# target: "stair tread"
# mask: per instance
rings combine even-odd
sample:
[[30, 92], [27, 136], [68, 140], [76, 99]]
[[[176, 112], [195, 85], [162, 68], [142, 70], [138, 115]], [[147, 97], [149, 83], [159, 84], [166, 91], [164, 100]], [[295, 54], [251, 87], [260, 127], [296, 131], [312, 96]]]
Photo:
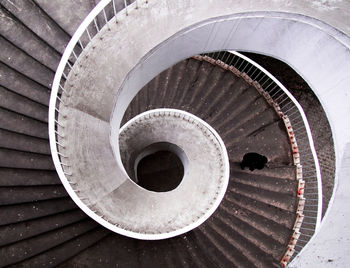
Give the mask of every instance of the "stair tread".
[[218, 211], [221, 213], [216, 213], [216, 218], [220, 218], [220, 220], [224, 222], [229, 226], [226, 227], [233, 229], [242, 236], [243, 236], [247, 239], [253, 244], [261, 249], [267, 255], [272, 256], [275, 260], [279, 261], [285, 251], [285, 247], [289, 241], [286, 241], [282, 244], [271, 236], [267, 235], [262, 231], [234, 216], [234, 214], [228, 213], [225, 210], [221, 209]]
[[[68, 264], [72, 263], [72, 258], [79, 254], [79, 253], [84, 252], [97, 243], [105, 238], [110, 232], [106, 229], [98, 227], [94, 229], [76, 237], [70, 240], [36, 256], [22, 262], [14, 265], [16, 267], [67, 267], [66, 264], [62, 264], [62, 266], [59, 264], [66, 262], [68, 259]], [[96, 251], [90, 255], [96, 256]], [[95, 263], [96, 265], [100, 262], [97, 259]], [[91, 265], [92, 264], [87, 262], [85, 266]], [[116, 249], [117, 247], [112, 248]]]
[[47, 107], [43, 105], [33, 101], [16, 93], [10, 91], [0, 86], [0, 107], [19, 113], [46, 123], [48, 122], [48, 111]]
[[215, 89], [210, 92], [206, 99], [204, 99], [202, 103], [199, 103], [195, 114], [199, 115], [206, 121], [208, 116], [209, 118], [213, 112], [215, 114], [215, 107], [221, 107], [220, 102], [221, 104], [232, 97], [234, 84], [240, 79], [229, 71], [225, 71], [223, 78], [219, 82]]
[[220, 251], [214, 243], [209, 239], [212, 239], [212, 236], [208, 236], [207, 233], [208, 227], [201, 226], [191, 232], [191, 236], [193, 237], [194, 244], [196, 244], [199, 250], [203, 252], [205, 252], [205, 258], [206, 266], [209, 267], [223, 267], [227, 266], [227, 256], [222, 255], [222, 252], [220, 255]]
[[241, 124], [237, 123], [233, 124], [233, 123], [229, 125], [231, 125], [231, 129], [226, 131], [226, 135], [227, 136], [223, 137], [226, 144], [228, 145], [232, 144], [235, 140], [235, 139], [239, 140], [239, 138], [245, 137], [247, 133], [253, 133], [260, 129], [275, 123], [276, 122], [280, 120], [280, 118], [276, 115], [275, 111], [271, 109], [267, 109], [257, 115], [253, 118]]
[[[249, 118], [250, 112], [253, 111], [261, 106], [264, 108], [262, 109], [270, 108], [262, 97], [253, 86], [250, 86], [247, 82], [247, 88], [240, 94], [240, 98], [235, 99], [235, 101], [231, 102], [229, 106], [224, 109], [218, 114], [216, 119], [212, 121], [212, 125], [219, 130], [223, 128], [224, 130], [221, 132], [225, 133], [224, 129], [225, 131], [231, 125], [237, 122], [239, 124], [242, 119], [243, 121], [247, 113]], [[222, 127], [226, 125], [226, 129]]]
[[0, 129], [0, 148], [11, 149], [21, 151], [36, 153], [50, 155], [51, 153], [49, 144], [47, 140], [21, 134], [20, 134], [6, 130]]
[[293, 162], [292, 152], [290, 143], [289, 139], [285, 130], [284, 124], [281, 119], [275, 123], [271, 124], [260, 129], [252, 133], [247, 136], [235, 137], [228, 135], [223, 138], [226, 142], [227, 149], [229, 154], [230, 160], [234, 162], [238, 162], [242, 160], [245, 153], [254, 152], [258, 153], [267, 157], [269, 162], [279, 163], [286, 165], [291, 165]]
[[173, 108], [177, 107], [179, 108], [183, 102], [185, 97], [187, 94], [191, 86], [198, 77], [197, 73], [201, 66], [201, 61], [196, 60], [192, 59], [188, 59], [188, 62], [186, 66], [186, 70], [184, 74], [184, 75], [179, 83], [178, 89], [174, 98], [174, 101], [172, 105]]
[[48, 200], [29, 203], [20, 204], [5, 206], [0, 206], [0, 226], [18, 222], [26, 221], [28, 220], [55, 214], [63, 211], [70, 210], [76, 208], [75, 203], [69, 198], [63, 198]]
[[[261, 97], [258, 97], [257, 99], [248, 105], [244, 109], [239, 111], [240, 112], [229, 116], [226, 122], [222, 125], [216, 127], [218, 128], [220, 132], [226, 133], [228, 131], [232, 132], [231, 131], [236, 128], [250, 121], [258, 119], [260, 114], [266, 115], [266, 110], [274, 110], [267, 104], [265, 99]], [[262, 121], [267, 122], [268, 118], [261, 118]], [[273, 111], [276, 117], [277, 117], [276, 113]]]
[[156, 91], [158, 92], [157, 97], [157, 106], [161, 107], [165, 107], [165, 103], [164, 105], [165, 100], [168, 96], [169, 93], [171, 89], [170, 86], [170, 82], [171, 78], [174, 74], [175, 71], [177, 67], [177, 64], [181, 64], [181, 62], [170, 67], [159, 75], [162, 77], [160, 78], [159, 89]]
[[263, 189], [288, 194], [296, 194], [298, 185], [296, 178], [294, 169], [291, 169], [290, 176], [292, 176], [288, 179], [284, 179], [275, 177], [271, 177], [261, 174], [257, 175], [254, 171], [244, 170], [238, 170], [231, 166], [231, 177], [233, 177], [235, 181], [244, 184], [249, 185]]
[[164, 105], [166, 107], [171, 107], [173, 103], [175, 97], [180, 88], [179, 88], [182, 78], [185, 74], [186, 69], [188, 64], [188, 60], [183, 60], [178, 63], [174, 66], [174, 70], [172, 74], [169, 79], [168, 87], [167, 92], [168, 92], [167, 97], [165, 100]]
[[[56, 23], [68, 33], [72, 36], [81, 23], [83, 19], [87, 16], [94, 7], [94, 2], [88, 1], [81, 1], [61, 0], [59, 4], [53, 1], [39, 0], [34, 1], [46, 12]], [[66, 19], [69, 18], [69, 20]]]
[[199, 69], [196, 75], [196, 79], [192, 81], [188, 81], [189, 85], [185, 95], [184, 94], [183, 100], [179, 103], [179, 107], [184, 110], [189, 111], [191, 111], [191, 105], [193, 101], [196, 97], [208, 83], [210, 79], [210, 75], [215, 68], [212, 64], [208, 63], [209, 62], [202, 61]]
[[55, 170], [52, 159], [50, 155], [45, 155], [41, 154], [33, 153], [18, 151], [2, 148], [0, 148], [0, 167], [13, 168], [36, 169]]
[[48, 128], [47, 124], [25, 116], [20, 114], [9, 111], [0, 107], [0, 124], [1, 128], [7, 130], [18, 133], [44, 139], [48, 139]]
[[54, 72], [21, 50], [5, 39], [0, 35], [0, 47], [2, 48], [2, 52], [0, 55], [0, 61], [14, 69], [30, 78], [40, 84], [48, 88], [51, 88], [54, 76]]
[[60, 54], [51, 47], [49, 46], [33, 32], [16, 19], [14, 16], [3, 8], [0, 7], [0, 34], [19, 48], [49, 68], [53, 71], [55, 71], [58, 65], [60, 58]]
[[[161, 251], [156, 253], [159, 255], [153, 255], [147, 256], [137, 245], [143, 241], [139, 240], [135, 240], [127, 237], [112, 233], [102, 227], [107, 236], [105, 236], [95, 244], [83, 250], [73, 258], [64, 262], [57, 267], [75, 266], [74, 267], [84, 266], [84, 267], [93, 265], [95, 267], [108, 267], [112, 265], [123, 267], [138, 268], [147, 267], [146, 264], [153, 265], [148, 267], [161, 267], [162, 264], [155, 261], [147, 263], [146, 258], [148, 257], [161, 259], [164, 253]], [[153, 241], [147, 241], [151, 243]], [[97, 251], [100, 254], [96, 254]]]
[[14, 69], [13, 69], [1, 62], [0, 63], [0, 77], [6, 77], [6, 79], [0, 79], [0, 85], [14, 92], [46, 106], [48, 106], [50, 95], [50, 90], [24, 75]]
[[246, 208], [241, 206], [232, 200], [224, 199], [220, 205], [220, 209], [224, 210], [226, 213], [230, 214], [239, 219], [243, 222], [252, 226], [258, 230], [262, 232], [268, 236], [270, 236], [277, 241], [282, 244], [288, 242], [292, 234], [292, 230], [283, 225], [279, 224], [272, 220], [264, 216], [262, 216]]
[[[218, 266], [218, 263], [220, 267], [227, 267], [231, 266], [236, 267], [255, 267], [254, 263], [245, 256], [243, 252], [241, 252], [224, 238], [220, 232], [216, 232], [215, 228], [213, 228], [212, 222], [210, 219], [209, 222], [206, 226], [199, 227], [199, 229], [206, 238], [208, 242], [207, 245], [210, 243], [212, 246], [212, 255]], [[220, 261], [222, 260], [226, 260], [226, 262]], [[206, 245], [206, 252], [208, 249]]]
[[287, 228], [291, 229], [295, 222], [296, 215], [294, 211], [292, 212], [273, 205], [248, 196], [249, 195], [242, 194], [237, 191], [231, 191], [229, 190], [225, 196], [225, 197], [229, 202], [233, 202], [237, 204], [241, 207], [245, 208], [263, 217], [269, 218], [278, 224], [285, 226]]
[[40, 218], [23, 222], [16, 223], [3, 226], [0, 226], [0, 247], [6, 245], [38, 235], [52, 230], [61, 228], [62, 227], [81, 220], [87, 218], [87, 216], [84, 212], [79, 209], [74, 210]]
[[[2, 1], [2, 5], [20, 21], [38, 35], [42, 39], [46, 42], [57, 51], [62, 54], [68, 42], [69, 42], [70, 36], [65, 32], [38, 6], [32, 1], [10, 0], [12, 1]], [[25, 10], [25, 12], [22, 11]]]
[[224, 69], [214, 66], [211, 70], [210, 74], [208, 74], [208, 78], [207, 81], [203, 87], [203, 89], [199, 87], [196, 88], [196, 91], [189, 103], [189, 111], [195, 114], [198, 114], [197, 110], [201, 103], [205, 102], [206, 100], [210, 101], [211, 100], [207, 98], [211, 95], [210, 93], [214, 91], [220, 90], [221, 81], [222, 81], [225, 74], [226, 73]]
[[59, 177], [55, 171], [41, 170], [24, 169], [4, 168], [0, 168], [0, 186], [21, 186], [44, 185], [54, 185], [61, 184]]
[[[208, 117], [207, 118], [207, 122], [215, 128], [217, 129], [217, 125], [214, 123], [219, 122], [220, 122], [220, 118], [226, 118], [230, 113], [233, 109], [231, 108], [234, 107], [234, 103], [237, 102], [244, 92], [249, 92], [249, 90], [247, 90], [250, 86], [247, 82], [240, 78], [235, 78], [233, 79], [238, 79], [232, 85], [229, 89], [228, 94], [224, 94], [217, 102], [215, 106]], [[236, 76], [232, 74], [232, 78]]]
[[42, 200], [47, 200], [65, 197], [69, 195], [68, 194], [65, 189], [62, 185], [54, 185], [50, 186], [36, 186], [14, 187], [0, 187], [0, 206], [4, 205], [8, 205], [26, 203], [34, 202]]
[[57, 230], [50, 231], [46, 233], [5, 246], [0, 248], [0, 255], [2, 264], [6, 266], [7, 265], [14, 264], [20, 261], [27, 259], [56, 246], [70, 240], [75, 237], [95, 228], [97, 225], [97, 223], [89, 219], [82, 221], [65, 226]]
[[196, 268], [205, 267], [206, 265], [205, 255], [204, 257], [205, 253], [201, 250], [198, 247], [193, 241], [193, 239], [191, 239], [191, 233], [189, 233], [181, 236], [177, 238], [178, 243], [176, 243], [174, 247], [175, 247], [174, 251], [176, 250], [180, 250], [186, 254], [187, 254], [187, 257], [179, 259], [186, 263], [189, 267], [198, 267]]
[[291, 212], [296, 212], [296, 199], [294, 194], [283, 194], [278, 192], [274, 192], [270, 190], [267, 190], [244, 184], [237, 182], [233, 180], [230, 184], [230, 191], [238, 192], [249, 197], [260, 201], [277, 207]]
[[210, 221], [210, 228], [216, 233], [223, 238], [222, 243], [226, 243], [227, 247], [234, 247], [251, 262], [251, 266], [255, 267], [264, 268], [271, 267], [271, 262], [273, 262], [273, 257], [269, 256], [263, 251], [255, 245], [244, 236], [243, 236], [230, 227], [229, 223], [221, 221], [222, 219], [215, 218], [215, 220]]

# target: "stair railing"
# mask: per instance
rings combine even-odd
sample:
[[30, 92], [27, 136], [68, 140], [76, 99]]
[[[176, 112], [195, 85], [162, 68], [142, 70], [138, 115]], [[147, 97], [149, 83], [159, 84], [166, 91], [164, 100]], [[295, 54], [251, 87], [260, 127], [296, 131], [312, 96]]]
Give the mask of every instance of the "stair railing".
[[67, 157], [60, 149], [64, 148], [64, 144], [59, 140], [64, 140], [65, 136], [61, 131], [65, 126], [58, 120], [59, 116], [66, 117], [60, 109], [61, 107], [66, 105], [62, 99], [64, 95], [69, 96], [70, 92], [67, 91], [65, 84], [73, 68], [79, 57], [89, 46], [94, 37], [101, 31], [108, 31], [110, 23], [118, 23], [118, 19], [124, 16], [128, 16], [131, 9], [136, 10], [140, 7], [147, 7], [148, 0], [124, 0], [124, 5], [118, 8], [116, 0], [101, 0], [83, 21], [74, 34], [66, 47], [56, 71], [52, 87], [49, 106], [49, 133], [50, 147], [54, 165], [57, 172], [65, 188], [76, 204], [81, 208], [91, 217], [95, 219], [96, 214], [92, 213], [81, 200], [84, 198], [78, 197], [78, 191], [72, 189], [69, 184], [74, 184], [68, 179], [72, 175]]
[[317, 232], [321, 222], [322, 216], [322, 181], [319, 163], [310, 127], [306, 116], [301, 106], [291, 93], [271, 74], [261, 66], [239, 52], [233, 51], [217, 52], [202, 54], [216, 60], [218, 60], [237, 69], [246, 75], [248, 80], [256, 81], [258, 83], [257, 87], [261, 89], [261, 93], [274, 108], [283, 120], [288, 132], [292, 147], [294, 163], [297, 169], [297, 178], [299, 182], [298, 189], [299, 204], [298, 205], [296, 222], [294, 228], [294, 232], [285, 255], [282, 260], [282, 264], [286, 266], [288, 262], [296, 257], [310, 240]]

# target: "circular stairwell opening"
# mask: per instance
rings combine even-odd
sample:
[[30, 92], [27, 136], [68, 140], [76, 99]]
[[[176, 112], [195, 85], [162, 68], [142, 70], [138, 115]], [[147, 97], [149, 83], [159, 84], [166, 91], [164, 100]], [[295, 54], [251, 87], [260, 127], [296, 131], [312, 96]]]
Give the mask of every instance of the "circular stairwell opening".
[[184, 174], [184, 166], [181, 158], [184, 158], [184, 155], [180, 156], [174, 151], [178, 151], [182, 150], [174, 144], [166, 143], [158, 143], [148, 146], [139, 156], [135, 162], [135, 173], [136, 183], [147, 190], [158, 192], [164, 192], [171, 191], [177, 188], [183, 180]]

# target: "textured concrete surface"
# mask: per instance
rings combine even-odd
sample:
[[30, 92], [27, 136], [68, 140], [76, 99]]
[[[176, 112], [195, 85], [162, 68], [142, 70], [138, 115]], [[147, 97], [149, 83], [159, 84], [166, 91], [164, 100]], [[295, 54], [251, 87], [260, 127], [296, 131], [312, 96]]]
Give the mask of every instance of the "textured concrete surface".
[[109, 131], [108, 124], [98, 119], [74, 109], [70, 109], [67, 118], [59, 120], [65, 125], [64, 131], [66, 138], [60, 140], [65, 147], [61, 152], [67, 156], [69, 178], [73, 188], [78, 192], [78, 197], [82, 199], [90, 209], [116, 227], [115, 231], [137, 238], [150, 239], [157, 239], [177, 235], [195, 228], [210, 216], [219, 204], [225, 192], [227, 186], [229, 173], [229, 165], [226, 151], [212, 130], [195, 117], [180, 111], [154, 111], [131, 121], [124, 127], [120, 137], [121, 148], [124, 153], [126, 161], [134, 161], [135, 156], [154, 143], [163, 142], [174, 144], [182, 149], [187, 159], [185, 163], [185, 175], [180, 185], [174, 190], [167, 192], [153, 192], [140, 187], [126, 177], [116, 165], [109, 143]]

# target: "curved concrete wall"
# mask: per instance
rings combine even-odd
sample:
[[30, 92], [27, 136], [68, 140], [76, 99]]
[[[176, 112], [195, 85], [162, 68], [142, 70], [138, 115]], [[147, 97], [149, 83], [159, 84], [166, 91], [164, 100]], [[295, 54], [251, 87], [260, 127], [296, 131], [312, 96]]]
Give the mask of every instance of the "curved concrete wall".
[[[350, 112], [350, 97], [348, 93], [348, 85], [350, 81], [350, 41], [347, 36], [334, 28], [335, 27], [349, 35], [350, 29], [346, 22], [350, 8], [350, 3], [343, 1], [272, 1], [231, 1], [227, 0], [200, 2], [202, 1], [149, 1], [148, 7], [130, 11], [128, 17], [120, 18], [118, 27], [112, 26], [111, 32], [105, 32], [103, 41], [96, 40], [106, 53], [102, 55], [97, 50], [86, 53], [92, 65], [89, 70], [88, 64], [76, 69], [83, 68], [85, 75], [73, 79], [74, 84], [90, 94], [77, 97], [77, 105], [82, 107], [88, 103], [93, 104], [89, 113], [107, 121], [117, 103], [111, 123], [114, 152], [121, 165], [118, 146], [115, 138], [118, 134], [121, 117], [129, 102], [141, 87], [157, 74], [180, 60], [198, 53], [223, 49], [252, 51], [278, 58], [292, 66], [296, 71], [306, 79], [320, 100], [329, 118], [334, 135], [337, 161], [337, 180], [344, 181], [344, 165], [342, 161], [345, 146], [350, 142], [350, 127], [342, 117]], [[319, 237], [326, 233], [329, 225], [326, 219]], [[88, 83], [92, 79], [99, 82], [97, 91]], [[342, 189], [335, 187], [336, 198], [342, 194]], [[100, 71], [93, 68], [97, 65], [104, 66]], [[299, 263], [305, 263], [302, 256]], [[105, 103], [102, 110], [100, 103]], [[325, 243], [317, 246], [327, 246]], [[340, 250], [346, 250], [344, 245]], [[274, 10], [280, 12], [268, 12]], [[115, 98], [113, 103], [111, 96]]]

